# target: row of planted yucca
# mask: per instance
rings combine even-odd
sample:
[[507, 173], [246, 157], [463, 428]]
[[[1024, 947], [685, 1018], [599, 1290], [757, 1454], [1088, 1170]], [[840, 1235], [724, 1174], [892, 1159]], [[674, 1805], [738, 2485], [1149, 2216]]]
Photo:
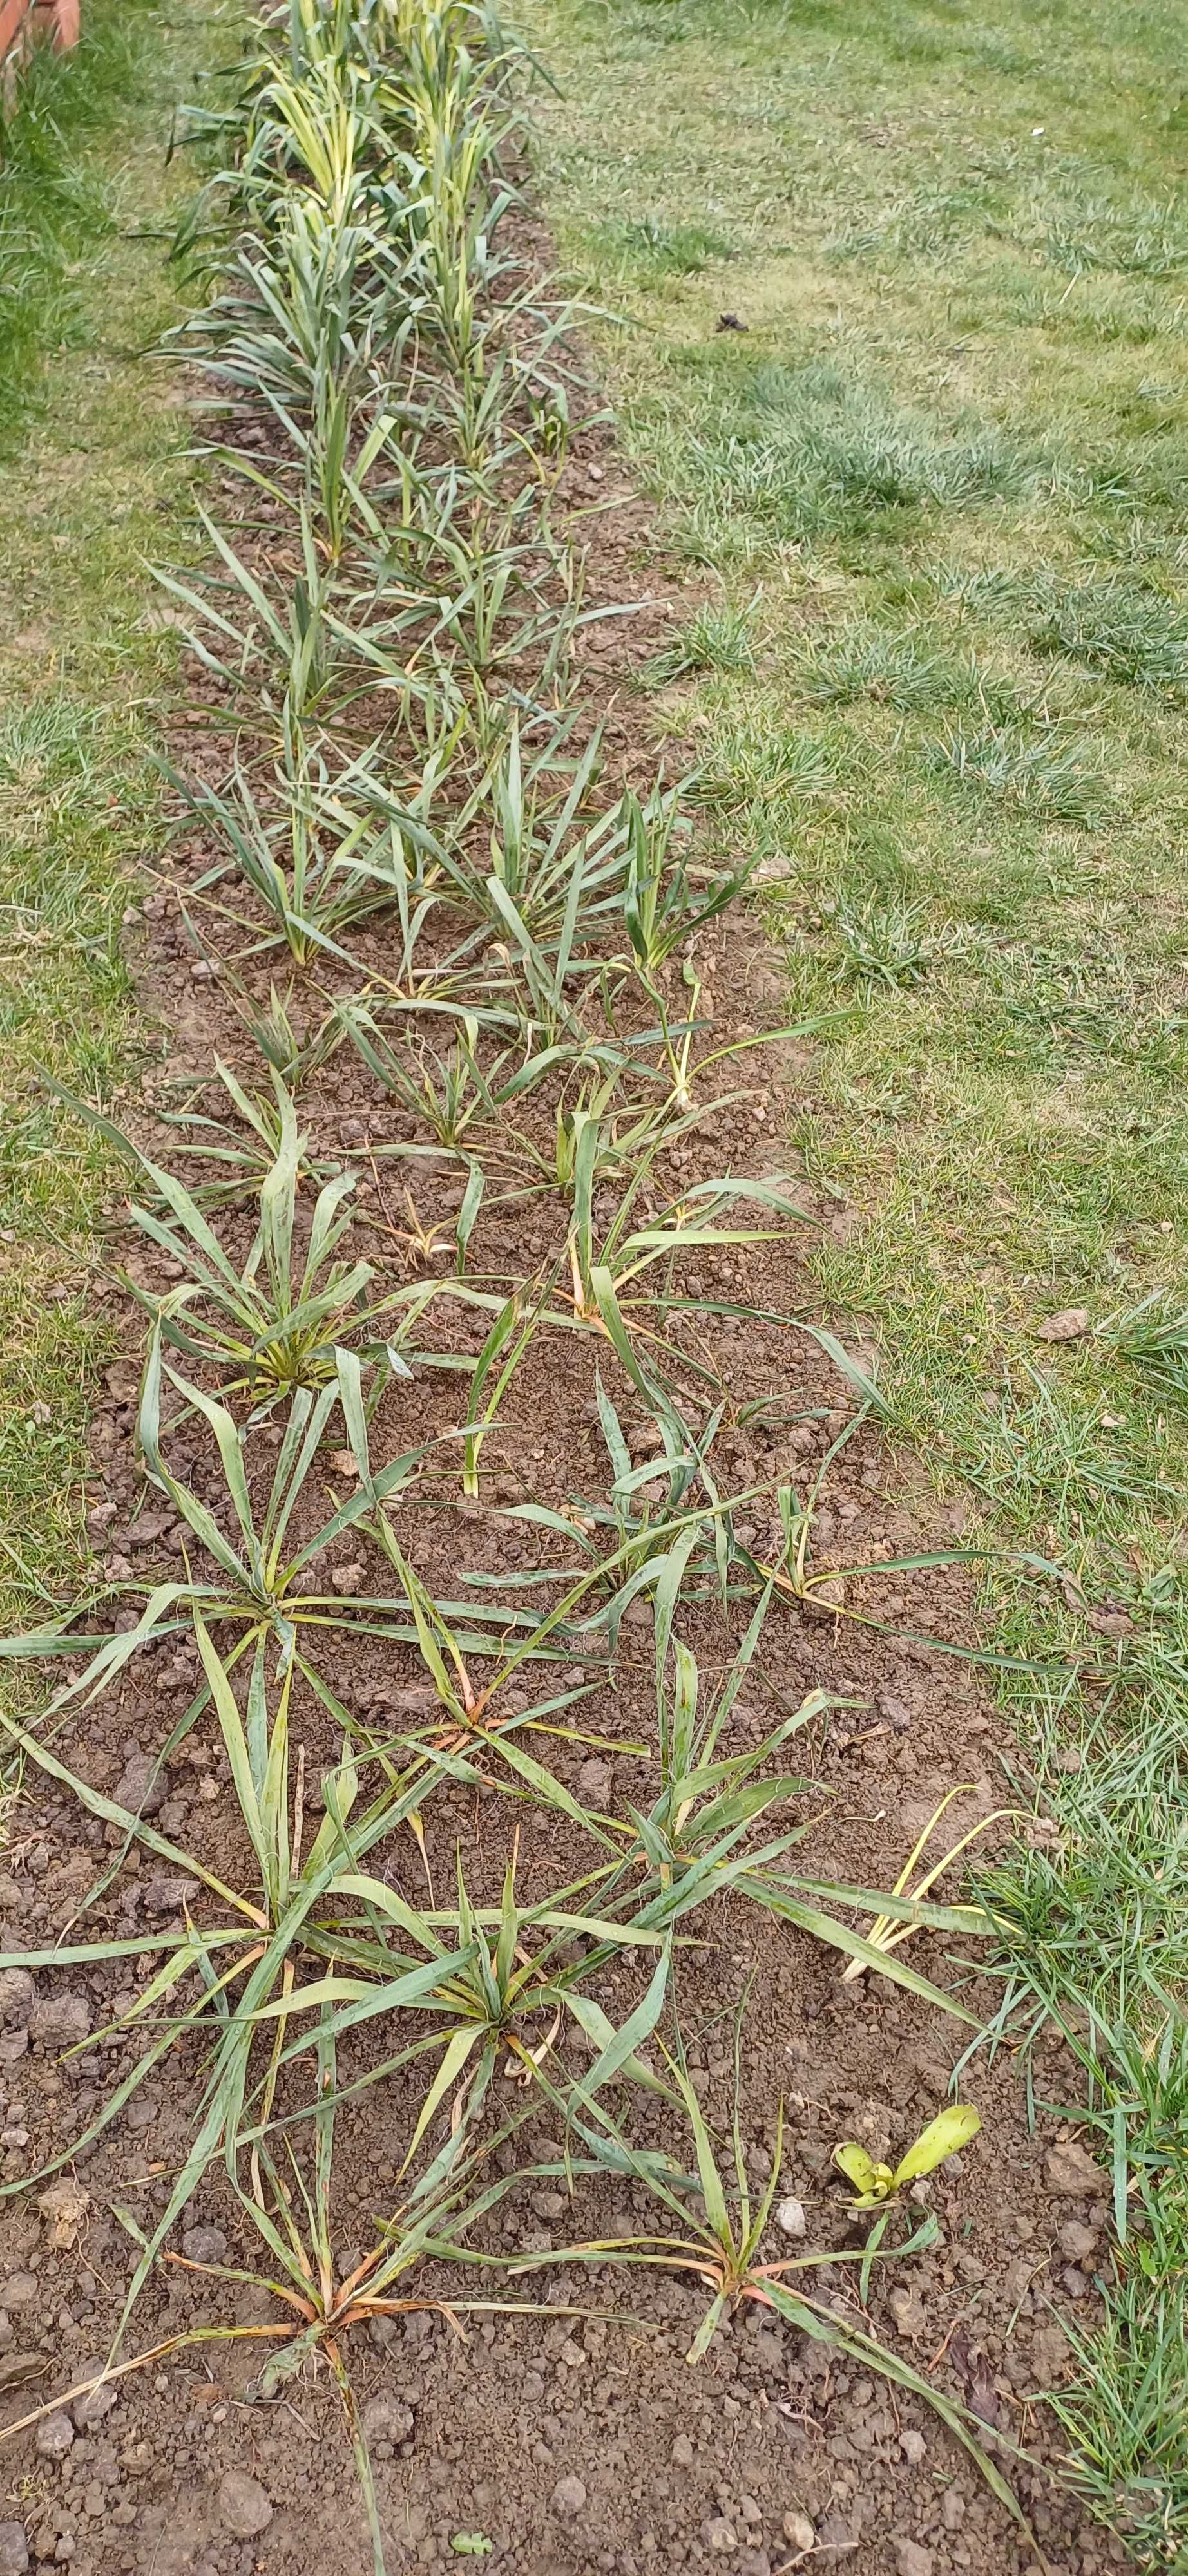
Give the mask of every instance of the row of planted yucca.
[[[715, 1320], [752, 1311], [694, 1286], [686, 1265], [784, 1238], [798, 1215], [779, 1177], [688, 1176], [743, 1084], [746, 1040], [712, 1042], [693, 955], [742, 882], [703, 863], [689, 793], [608, 787], [570, 662], [584, 607], [581, 557], [558, 495], [581, 391], [566, 310], [514, 250], [523, 62], [491, 14], [455, 0], [297, 0], [260, 21], [234, 106], [200, 124], [223, 148], [179, 248], [204, 293], [180, 351], [201, 382], [207, 488], [232, 495], [226, 528], [205, 515], [206, 571], [167, 582], [209, 683], [208, 772], [175, 780], [193, 836], [184, 908], [241, 1014], [244, 1049], [217, 1070], [227, 1111], [182, 1110], [154, 1157], [108, 1130], [134, 1164], [132, 1289], [148, 1313], [137, 1455], [181, 1531], [183, 1565], [139, 1593], [113, 1588], [6, 1651], [72, 1663], [42, 1725], [15, 1735], [29, 1762], [196, 1889], [173, 1926], [19, 1955], [9, 1965], [126, 1967], [141, 1982], [115, 2028], [132, 2050], [122, 2080], [28, 2189], [111, 2129], [146, 2077], [193, 2041], [204, 2071], [187, 2153], [139, 2250], [107, 2373], [118, 2372], [130, 2316], [181, 2214], [214, 2166], [260, 2239], [276, 2304], [261, 2387], [323, 2355], [343, 2390], [379, 2568], [383, 2520], [345, 2359], [352, 2325], [420, 2305], [509, 2307], [506, 2277], [462, 2303], [442, 2263], [507, 2274], [481, 2223], [508, 2196], [549, 2174], [580, 2204], [588, 2177], [624, 2177], [656, 2205], [654, 2231], [582, 2240], [548, 2258], [673, 2266], [710, 2292], [691, 2360], [730, 2304], [750, 2298], [929, 2399], [1008, 2505], [1011, 2493], [960, 2408], [794, 2275], [825, 2260], [859, 2267], [933, 2241], [932, 2218], [895, 2246], [887, 2194], [960, 2144], [969, 2115], [946, 2113], [902, 2171], [861, 2195], [877, 2212], [867, 2240], [774, 2262], [766, 2245], [782, 2157], [755, 2206], [738, 2112], [724, 2156], [691, 2080], [675, 2001], [675, 1963], [711, 1897], [757, 1908], [950, 2011], [962, 2009], [899, 1955], [912, 1926], [983, 1932], [981, 1913], [798, 1875], [786, 1748], [825, 1704], [816, 1692], [757, 1741], [730, 1723], [780, 1598], [813, 1594], [809, 1536], [821, 1477], [735, 1492], [714, 1454], [730, 1398], [712, 1347]], [[80, 1780], [66, 1759], [70, 1718], [167, 1646], [198, 1684], [160, 1749], [161, 1766], [204, 1729], [235, 1800], [248, 1867], [176, 1841]], [[578, 1345], [608, 1463], [601, 1493], [569, 1511], [529, 1498], [497, 1507], [501, 1526], [540, 1540], [541, 1563], [494, 1575], [465, 1549], [512, 1384]], [[584, 1704], [642, 1602], [654, 1626], [653, 1796], [617, 1816], [578, 1794], [565, 1755], [621, 1742], [590, 1732]], [[417, 2085], [397, 2202], [344, 2279], [335, 2260], [334, 2131], [363, 2093]], [[432, 1880], [450, 1795], [492, 1796], [509, 1821], [499, 1901]], [[341, 1677], [352, 1653], [413, 1656], [424, 1681], [414, 1714], [376, 1722]], [[517, 1890], [518, 1821], [548, 1814], [575, 1865], [530, 1905]], [[352, 1251], [358, 1183], [381, 1169], [408, 1186], [389, 1254]], [[318, 1144], [343, 1064], [376, 1101], [365, 1161]], [[709, 1604], [733, 1642], [709, 1690], [681, 1630]], [[451, 1509], [457, 1598], [436, 1597], [420, 1570]], [[631, 2114], [641, 2088], [672, 2126], [672, 2149], [640, 2143]], [[636, 2002], [617, 2023], [599, 1998], [607, 1966], [634, 1968]], [[320, 1724], [340, 1746], [313, 1799], [304, 1742]], [[532, 1218], [541, 1252], [511, 1267], [489, 1245]], [[418, 1856], [423, 1899], [401, 1887], [400, 1853]], [[875, 1391], [823, 1335], [867, 1406]], [[339, 1491], [322, 1505], [330, 1441]]]

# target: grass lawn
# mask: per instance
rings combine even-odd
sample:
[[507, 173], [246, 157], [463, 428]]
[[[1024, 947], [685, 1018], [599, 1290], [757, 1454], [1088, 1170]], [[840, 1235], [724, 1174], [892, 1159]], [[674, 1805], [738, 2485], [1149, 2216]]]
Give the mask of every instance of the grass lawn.
[[146, 563], [185, 546], [184, 414], [168, 403], [169, 383], [142, 353], [177, 316], [162, 242], [194, 182], [185, 154], [165, 164], [172, 101], [230, 53], [225, 22], [96, 0], [75, 55], [38, 59], [13, 123], [0, 139], [0, 1054], [0, 1615], [28, 1618], [42, 1590], [78, 1581], [83, 1564], [81, 1466], [88, 1391], [107, 1352], [102, 1309], [87, 1292], [90, 1233], [109, 1174], [102, 1149], [83, 1142], [77, 1120], [60, 1119], [37, 1074], [42, 1065], [97, 1106], [109, 1103], [130, 1071], [137, 1034], [119, 942], [120, 919], [156, 849], [156, 775], [145, 750], [174, 655]]
[[727, 0], [531, 0], [527, 25], [558, 85], [536, 96], [537, 182], [569, 282], [607, 315], [591, 327], [630, 450], [692, 578], [687, 634], [649, 673], [656, 726], [695, 733], [725, 846], [758, 855], [794, 1010], [840, 1013], [817, 1053], [799, 1144], [846, 1202], [818, 1262], [828, 1306], [877, 1328], [894, 1435], [966, 1491], [999, 1558], [985, 1584], [985, 1643], [1024, 1666], [1002, 1677], [1021, 1735], [1020, 1786], [1042, 1821], [999, 1880], [1016, 2036], [1033, 2014], [1057, 2016], [1084, 2062], [1093, 2142], [1112, 2166], [1120, 2240], [1106, 2323], [1063, 2410], [1074, 2473], [1144, 2567], [1188, 2566], [1185, 1912], [1188, 1627], [1182, 1507], [1188, 1449], [1188, 929], [1183, 888], [1188, 684], [1188, 84], [1177, 12], [1065, 0], [1046, 6], [727, 6]]

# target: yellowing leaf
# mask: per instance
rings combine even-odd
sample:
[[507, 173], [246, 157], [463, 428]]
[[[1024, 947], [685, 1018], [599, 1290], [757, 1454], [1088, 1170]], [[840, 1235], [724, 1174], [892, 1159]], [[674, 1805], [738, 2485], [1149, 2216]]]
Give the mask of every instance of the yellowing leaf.
[[924, 2130], [896, 2168], [893, 2187], [897, 2189], [904, 2183], [931, 2172], [950, 2156], [959, 2151], [977, 2135], [982, 2125], [979, 2113], [971, 2106], [953, 2105], [942, 2111]]
[[880, 2169], [862, 2146], [854, 2141], [836, 2146], [832, 2161], [860, 2193], [879, 2195]]

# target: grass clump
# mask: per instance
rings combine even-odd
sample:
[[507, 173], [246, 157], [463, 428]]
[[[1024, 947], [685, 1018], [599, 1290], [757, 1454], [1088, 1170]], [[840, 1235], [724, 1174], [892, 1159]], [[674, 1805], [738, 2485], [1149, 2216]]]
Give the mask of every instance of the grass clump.
[[719, 232], [706, 225], [667, 222], [652, 213], [610, 222], [601, 228], [600, 238], [615, 265], [631, 268], [647, 278], [668, 276], [689, 277], [700, 275], [711, 263], [725, 261], [731, 257], [731, 245]]
[[1181, 610], [1163, 597], [1109, 580], [1067, 585], [1038, 610], [1028, 630], [1029, 643], [1039, 654], [1064, 656], [1122, 684], [1140, 687], [1178, 698], [1188, 684], [1188, 621]]
[[0, 454], [13, 456], [28, 431], [31, 413], [45, 405], [44, 363], [50, 352], [78, 352], [89, 344], [95, 325], [94, 294], [104, 255], [118, 221], [119, 183], [103, 159], [103, 145], [120, 123], [129, 101], [143, 95], [148, 63], [156, 41], [155, 14], [148, 0], [137, 0], [120, 14], [99, 8], [83, 26], [78, 49], [66, 62], [37, 53], [20, 84], [14, 109], [0, 128]]
[[812, 703], [850, 705], [866, 699], [904, 711], [958, 700], [971, 694], [972, 676], [934, 651], [923, 649], [913, 632], [897, 633], [857, 620], [835, 634], [816, 641], [805, 656], [799, 677], [804, 696]]
[[1005, 798], [1042, 817], [1088, 826], [1100, 817], [1103, 804], [1102, 779], [1086, 765], [1081, 746], [1030, 733], [1014, 723], [992, 723], [970, 726], [958, 722], [937, 740], [925, 746], [926, 764], [941, 775], [952, 774], [962, 785], [991, 796]]
[[[925, 511], [966, 506], [1027, 488], [1036, 471], [998, 432], [978, 422], [945, 427], [920, 412], [898, 407], [877, 382], [856, 382], [836, 365], [817, 363], [794, 367], [761, 360], [718, 384], [712, 425], [677, 428], [672, 463], [693, 504], [693, 524], [709, 542], [728, 542], [735, 518], [767, 542], [901, 532]], [[720, 366], [691, 355], [689, 373], [712, 384]]]

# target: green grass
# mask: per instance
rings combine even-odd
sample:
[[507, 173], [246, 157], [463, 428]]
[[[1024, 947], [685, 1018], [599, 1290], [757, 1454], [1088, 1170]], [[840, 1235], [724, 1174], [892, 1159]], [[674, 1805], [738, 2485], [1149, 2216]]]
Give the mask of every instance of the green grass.
[[[1016, 2008], [1090, 2025], [1084, 2102], [1131, 2215], [1107, 2315], [1062, 2419], [1088, 2502], [1146, 2568], [1188, 2565], [1188, 2478], [1183, 2397], [1188, 2198], [1182, 2187], [1188, 1942], [1182, 1911], [1188, 1627], [1181, 1510], [1188, 1446], [1183, 1278], [1188, 1237], [1182, 700], [1188, 660], [1185, 97], [1179, 19], [1165, 0], [1121, 19], [1100, 0], [1065, 0], [1038, 19], [1017, 0], [994, 0], [989, 16], [887, 0], [841, 12], [827, 0], [623, 0], [611, 15], [582, 0], [530, 0], [529, 27], [559, 85], [536, 99], [538, 182], [567, 271], [622, 319], [598, 341], [628, 447], [674, 547], [719, 589], [667, 658], [655, 721], [695, 731], [704, 794], [765, 863], [767, 922], [785, 949], [793, 1010], [848, 1006], [815, 1055], [816, 1104], [796, 1140], [858, 1217], [818, 1263], [827, 1304], [877, 1323], [893, 1432], [969, 1493], [991, 1533], [1055, 1570], [1016, 1567], [986, 1582], [984, 1639], [1050, 1671], [1010, 1682], [1023, 1786], [1059, 1831], [1011, 1865], [998, 1890]], [[729, 267], [626, 257], [640, 226], [729, 242]], [[1091, 1330], [1063, 1346], [1036, 1338], [1045, 1316], [1083, 1304]], [[711, 648], [732, 614], [747, 625], [748, 662]]]
[[185, 542], [180, 462], [186, 424], [140, 352], [175, 314], [161, 242], [193, 178], [164, 159], [174, 98], [229, 49], [226, 35], [191, 8], [166, 21], [151, 7], [96, 0], [72, 57], [39, 57], [0, 145], [0, 1150], [0, 1616], [78, 1574], [81, 1542], [83, 1439], [88, 1402], [109, 1349], [102, 1307], [87, 1290], [94, 1226], [110, 1173], [102, 1147], [86, 1143], [37, 1086], [40, 1065], [98, 1105], [112, 1102], [141, 1040], [118, 937], [124, 907], [151, 886], [157, 794], [146, 748], [173, 656], [157, 623], [145, 557]]

